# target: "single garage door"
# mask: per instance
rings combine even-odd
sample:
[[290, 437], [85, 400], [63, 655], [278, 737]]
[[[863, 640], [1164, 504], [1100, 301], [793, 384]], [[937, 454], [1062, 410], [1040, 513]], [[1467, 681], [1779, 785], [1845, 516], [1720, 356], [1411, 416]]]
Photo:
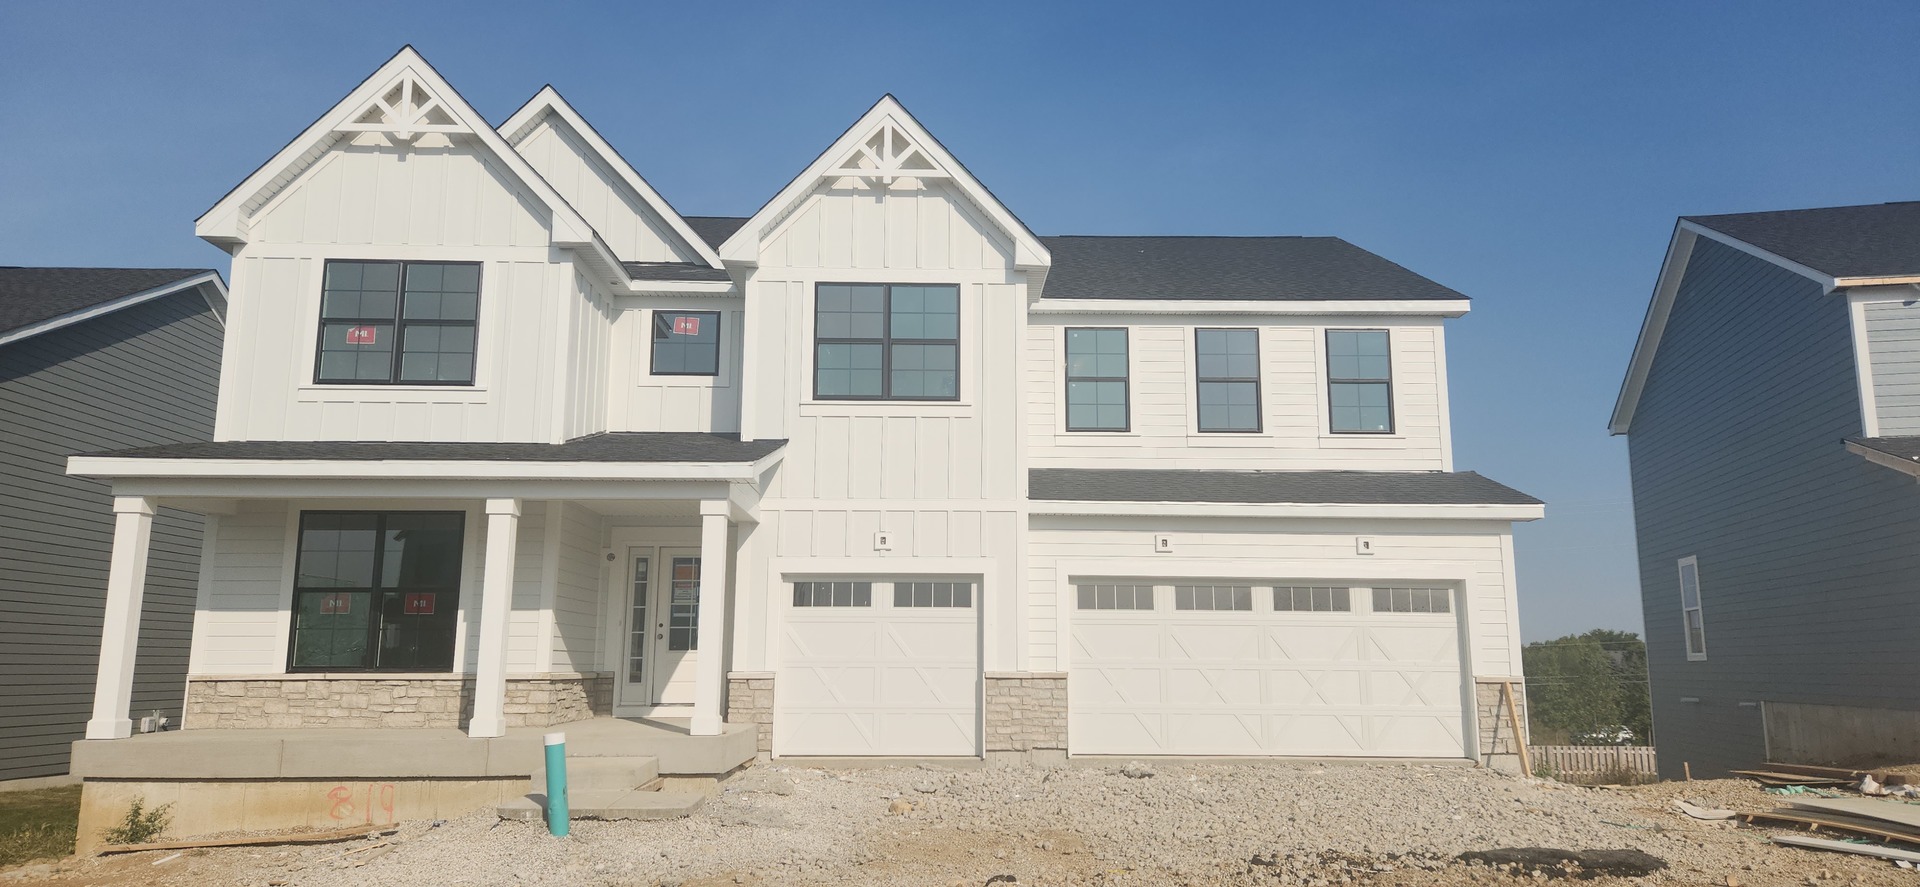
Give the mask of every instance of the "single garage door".
[[1104, 582], [1077, 586], [1072, 625], [1069, 744], [1075, 754], [1162, 754], [1462, 757], [1464, 696], [1454, 595], [1450, 588]]
[[774, 755], [838, 755], [978, 756], [981, 682], [980, 659], [979, 596], [972, 582], [846, 580], [795, 582], [781, 637], [781, 661], [775, 682]]

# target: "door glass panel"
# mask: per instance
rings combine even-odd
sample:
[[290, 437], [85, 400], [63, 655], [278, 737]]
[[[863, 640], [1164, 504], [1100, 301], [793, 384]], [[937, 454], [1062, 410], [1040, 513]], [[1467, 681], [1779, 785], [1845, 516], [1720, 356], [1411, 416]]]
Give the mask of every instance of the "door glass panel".
[[697, 651], [697, 642], [700, 565], [700, 557], [674, 557], [672, 561], [667, 646], [668, 651]]
[[628, 669], [627, 681], [631, 684], [638, 684], [645, 680], [645, 655], [647, 648], [647, 636], [650, 629], [647, 612], [649, 585], [649, 557], [635, 557], [631, 593], [631, 610], [629, 626]]

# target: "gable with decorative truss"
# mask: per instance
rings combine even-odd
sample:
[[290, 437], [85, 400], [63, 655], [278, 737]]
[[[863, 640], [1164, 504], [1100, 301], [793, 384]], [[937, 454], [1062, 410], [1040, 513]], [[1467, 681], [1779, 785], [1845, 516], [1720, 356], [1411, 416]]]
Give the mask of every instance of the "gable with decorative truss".
[[[964, 168], [891, 94], [884, 97], [721, 246], [720, 255], [728, 261], [760, 263], [763, 249], [784, 239], [791, 227], [805, 224], [810, 210], [826, 196], [862, 193], [878, 198], [882, 203], [916, 195], [952, 203], [961, 220], [982, 225], [982, 241], [1003, 244], [1007, 265], [1038, 270], [1050, 265], [1050, 256], [1037, 237]], [[890, 214], [919, 211], [887, 209]], [[856, 260], [851, 267], [873, 264]], [[953, 245], [965, 251], [966, 243]]]
[[400, 143], [411, 142], [423, 134], [470, 133], [470, 129], [456, 120], [443, 103], [413, 71], [406, 71], [383, 93], [375, 97], [348, 121], [335, 126], [336, 132], [379, 134]]

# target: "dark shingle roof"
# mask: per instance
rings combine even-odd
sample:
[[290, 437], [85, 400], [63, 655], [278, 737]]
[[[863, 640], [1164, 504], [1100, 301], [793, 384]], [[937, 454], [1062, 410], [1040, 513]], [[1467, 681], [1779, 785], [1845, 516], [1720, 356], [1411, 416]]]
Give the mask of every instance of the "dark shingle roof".
[[716, 250], [730, 237], [750, 219], [746, 217], [714, 216], [683, 216], [684, 220], [694, 232]]
[[741, 441], [737, 435], [688, 432], [613, 432], [585, 436], [559, 444], [521, 443], [269, 441], [194, 442], [112, 451], [92, 455], [129, 458], [273, 460], [278, 461], [482, 461], [698, 463], [754, 462], [782, 448], [784, 440]]
[[1920, 462], [1920, 436], [1899, 436], [1895, 437], [1860, 438], [1848, 438], [1847, 442], [1887, 455], [1906, 460]]
[[727, 281], [731, 279], [727, 271], [696, 263], [632, 262], [623, 262], [623, 266], [631, 277], [636, 280], [673, 281]]
[[1047, 299], [1260, 300], [1463, 300], [1468, 297], [1336, 237], [1054, 236], [1041, 238], [1054, 259], [1042, 294]]
[[92, 268], [56, 267], [0, 267], [0, 334], [195, 276], [211, 273], [211, 269]]
[[1687, 221], [1709, 228], [1836, 278], [1920, 275], [1920, 201], [1868, 205], [1685, 217]]
[[1173, 502], [1269, 504], [1464, 505], [1539, 505], [1541, 501], [1472, 472], [1272, 471], [1220, 470], [1032, 469], [1029, 481], [1030, 500], [1118, 502]]

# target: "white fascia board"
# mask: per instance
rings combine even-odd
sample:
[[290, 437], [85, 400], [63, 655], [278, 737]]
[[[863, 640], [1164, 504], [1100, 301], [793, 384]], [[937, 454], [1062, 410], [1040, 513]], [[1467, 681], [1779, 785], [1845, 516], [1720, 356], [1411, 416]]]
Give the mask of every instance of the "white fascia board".
[[724, 267], [717, 252], [695, 233], [684, 219], [581, 114], [568, 103], [553, 86], [547, 85], [497, 129], [517, 152], [520, 143], [543, 114], [551, 114], [567, 124], [641, 199], [670, 225], [678, 236], [712, 268]]
[[881, 124], [890, 123], [906, 132], [909, 138], [934, 161], [958, 188], [999, 227], [1009, 235], [1015, 246], [1014, 265], [1025, 268], [1050, 268], [1051, 254], [1032, 231], [985, 188], [900, 102], [889, 93], [865, 113], [719, 247], [719, 253], [725, 261], [757, 265], [761, 230], [775, 220], [789, 215], [788, 209], [812, 191], [823, 177], [841, 178], [828, 174]]
[[1042, 299], [1029, 305], [1028, 314], [1081, 315], [1165, 314], [1242, 315], [1385, 315], [1458, 317], [1468, 313], [1471, 306], [1468, 300], [1176, 300], [1124, 299]]
[[629, 294], [669, 294], [739, 296], [738, 287], [731, 281], [666, 281], [633, 279], [628, 281], [626, 287]]
[[673, 480], [711, 480], [752, 483], [759, 463], [674, 463], [441, 460], [299, 460], [177, 459], [80, 455], [68, 458], [68, 475], [119, 478], [196, 478], [263, 479], [311, 478], [380, 479], [597, 480], [622, 481]]
[[49, 332], [202, 285], [212, 284], [224, 298], [227, 290], [218, 271], [211, 271], [124, 296], [41, 321], [0, 334], [0, 346], [9, 344]]
[[1229, 517], [1380, 519], [1432, 519], [1530, 521], [1544, 518], [1544, 505], [1436, 504], [1373, 505], [1314, 503], [1283, 503], [1261, 504], [1235, 503], [1048, 501], [1032, 501], [1028, 513], [1035, 515], [1096, 516]]
[[1864, 458], [1870, 462], [1899, 471], [1913, 477], [1920, 478], [1920, 463], [1881, 452], [1848, 440], [1844, 445], [1848, 451]]

